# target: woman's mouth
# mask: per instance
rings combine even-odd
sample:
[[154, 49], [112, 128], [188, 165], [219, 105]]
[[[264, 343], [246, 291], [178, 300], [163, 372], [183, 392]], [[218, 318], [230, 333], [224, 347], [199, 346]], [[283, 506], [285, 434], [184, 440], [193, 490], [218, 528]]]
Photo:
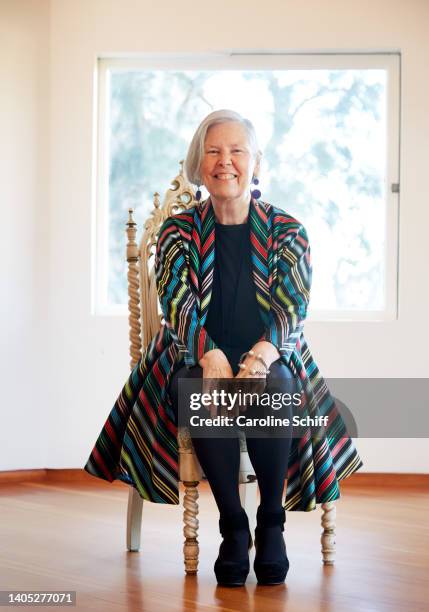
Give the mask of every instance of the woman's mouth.
[[232, 180], [236, 178], [237, 176], [237, 175], [230, 173], [219, 173], [213, 176], [219, 180]]

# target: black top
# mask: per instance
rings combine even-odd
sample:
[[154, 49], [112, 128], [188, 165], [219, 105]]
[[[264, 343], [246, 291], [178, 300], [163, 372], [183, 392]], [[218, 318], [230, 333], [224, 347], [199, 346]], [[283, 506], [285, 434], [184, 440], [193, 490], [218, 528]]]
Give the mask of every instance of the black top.
[[251, 348], [263, 333], [264, 328], [256, 298], [255, 286], [253, 280], [251, 259], [249, 214], [247, 222], [242, 224], [234, 225], [226, 225], [215, 222], [215, 253], [214, 274], [211, 299], [207, 316], [204, 326], [210, 336], [225, 353], [231, 365], [234, 375], [238, 372], [237, 363], [241, 354]]

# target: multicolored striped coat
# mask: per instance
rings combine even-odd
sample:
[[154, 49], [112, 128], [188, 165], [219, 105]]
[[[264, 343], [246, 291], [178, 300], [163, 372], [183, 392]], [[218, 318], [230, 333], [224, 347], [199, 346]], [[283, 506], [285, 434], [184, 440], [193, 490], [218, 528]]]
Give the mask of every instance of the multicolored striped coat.
[[[177, 431], [168, 390], [170, 378], [179, 367], [196, 365], [205, 352], [217, 347], [204, 328], [211, 297], [215, 252], [215, 217], [210, 197], [204, 202], [166, 219], [159, 231], [155, 259], [155, 270], [158, 292], [165, 321], [143, 352], [142, 357], [131, 372], [104, 425], [84, 468], [88, 473], [111, 482], [119, 479], [136, 488], [142, 498], [159, 503], [179, 504]], [[249, 211], [250, 218], [251, 256], [256, 296], [265, 330], [262, 338], [276, 345], [283, 361], [291, 366], [305, 398], [301, 416], [329, 416], [328, 424], [323, 437], [315, 436], [312, 426], [308, 428], [303, 436], [292, 440], [288, 469], [285, 510], [311, 511], [318, 504], [340, 498], [339, 481], [357, 471], [363, 464], [312, 355], [303, 334], [303, 327], [309, 302], [311, 281], [310, 246], [305, 228], [298, 220], [280, 208], [252, 198]]]

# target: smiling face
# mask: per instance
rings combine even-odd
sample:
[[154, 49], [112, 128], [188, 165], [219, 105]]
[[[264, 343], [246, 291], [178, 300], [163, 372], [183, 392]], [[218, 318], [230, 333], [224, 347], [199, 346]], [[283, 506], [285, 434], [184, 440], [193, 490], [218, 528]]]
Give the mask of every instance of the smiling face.
[[214, 200], [243, 200], [250, 197], [250, 186], [253, 175], [257, 175], [259, 171], [259, 165], [249, 143], [245, 127], [237, 122], [230, 121], [225, 123], [213, 125], [207, 132], [204, 145], [204, 152], [200, 168], [200, 173], [202, 182]]

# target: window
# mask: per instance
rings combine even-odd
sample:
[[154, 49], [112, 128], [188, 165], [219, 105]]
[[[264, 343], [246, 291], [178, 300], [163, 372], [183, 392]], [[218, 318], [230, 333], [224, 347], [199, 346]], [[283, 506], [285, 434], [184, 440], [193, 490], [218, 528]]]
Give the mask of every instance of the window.
[[219, 108], [233, 108], [253, 121], [263, 153], [260, 181], [262, 199], [288, 211], [306, 226], [312, 247], [313, 285], [308, 319], [316, 320], [384, 320], [396, 318], [398, 189], [399, 181], [399, 56], [395, 54], [357, 55], [218, 54], [211, 56], [155, 56], [136, 59], [99, 59], [97, 211], [97, 274], [96, 313], [127, 313], [125, 230], [128, 208], [133, 207], [140, 232], [152, 205], [154, 192], [164, 193], [179, 170], [179, 161], [185, 157], [188, 145], [196, 127], [206, 114]]

